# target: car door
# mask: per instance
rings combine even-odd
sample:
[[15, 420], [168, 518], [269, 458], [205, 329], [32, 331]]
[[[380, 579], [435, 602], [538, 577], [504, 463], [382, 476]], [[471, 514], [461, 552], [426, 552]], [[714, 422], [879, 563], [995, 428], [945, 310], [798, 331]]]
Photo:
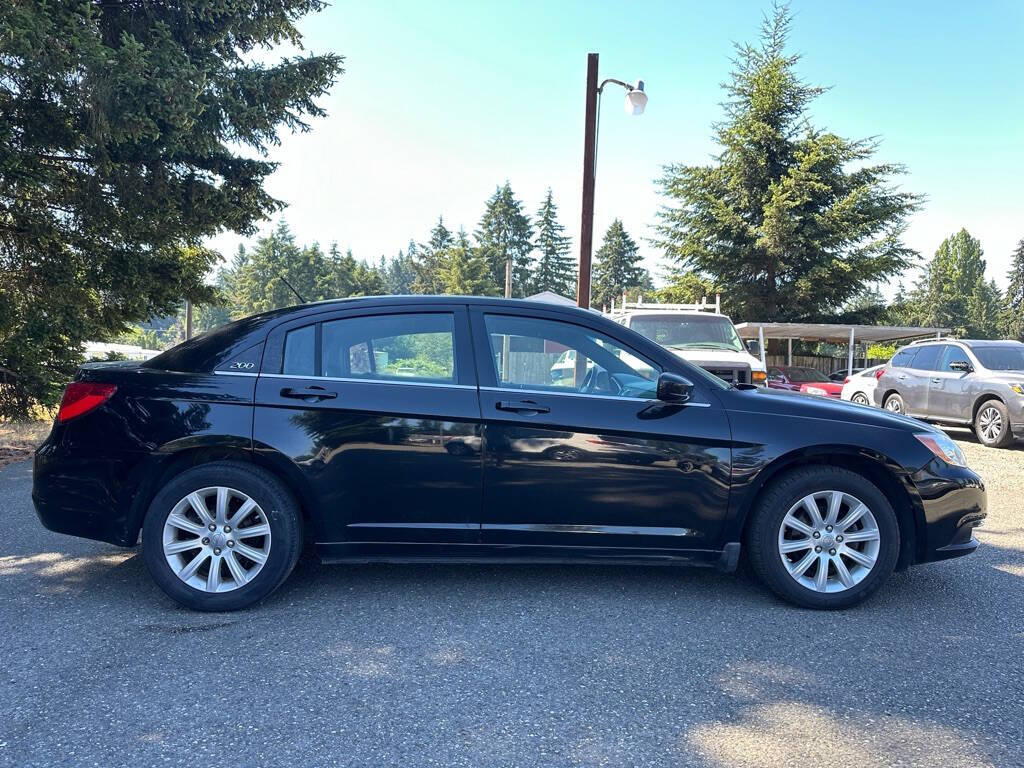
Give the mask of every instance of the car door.
[[[539, 556], [600, 554], [610, 556], [649, 547], [650, 551], [715, 550], [728, 500], [731, 453], [728, 420], [709, 386], [698, 383], [691, 401], [679, 406], [653, 400], [660, 365], [604, 330], [598, 331], [566, 316], [538, 310], [527, 313], [511, 309], [474, 307], [471, 314], [484, 424], [484, 485], [481, 540], [484, 544], [529, 547]], [[552, 376], [552, 368], [567, 349], [574, 352], [574, 377]]]
[[353, 554], [354, 550], [330, 545], [365, 544], [361, 552], [389, 544], [478, 543], [481, 488], [481, 422], [466, 308], [459, 305], [427, 305], [340, 312], [281, 325], [270, 333], [257, 386], [253, 432], [255, 449], [272, 461], [287, 457], [289, 470], [299, 474], [314, 511], [315, 536], [326, 556]]
[[904, 377], [899, 388], [904, 400], [906, 411], [909, 415], [922, 416], [928, 416], [928, 398], [930, 381], [938, 363], [939, 355], [944, 345], [932, 344], [921, 346], [918, 350], [907, 368], [903, 371]]
[[943, 346], [936, 368], [929, 381], [928, 413], [929, 417], [965, 422], [971, 419], [972, 396], [968, 391], [971, 373], [967, 371], [951, 369], [951, 364], [959, 362], [969, 362], [969, 357], [966, 351], [958, 345], [948, 344]]

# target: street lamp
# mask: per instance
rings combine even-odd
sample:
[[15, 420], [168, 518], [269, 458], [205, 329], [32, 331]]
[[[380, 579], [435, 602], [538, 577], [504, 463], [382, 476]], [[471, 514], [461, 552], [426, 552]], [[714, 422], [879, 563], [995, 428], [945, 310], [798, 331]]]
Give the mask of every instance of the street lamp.
[[642, 79], [632, 84], [609, 77], [598, 85], [598, 53], [588, 54], [583, 175], [582, 214], [580, 242], [579, 273], [577, 293], [577, 305], [588, 309], [590, 305], [594, 199], [599, 103], [604, 87], [610, 83], [621, 86], [626, 90], [625, 110], [628, 115], [641, 115], [645, 109], [648, 99]]

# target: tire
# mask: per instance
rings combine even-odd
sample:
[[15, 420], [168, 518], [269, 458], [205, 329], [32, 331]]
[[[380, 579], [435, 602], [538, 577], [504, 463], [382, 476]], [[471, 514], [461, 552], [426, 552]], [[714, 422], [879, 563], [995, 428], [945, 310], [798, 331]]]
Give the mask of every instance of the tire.
[[883, 406], [885, 410], [890, 411], [901, 414], [906, 414], [904, 399], [897, 393], [893, 393], [886, 398]]
[[866, 395], [860, 392], [856, 392], [851, 398], [851, 402], [862, 405], [870, 405], [869, 401]]
[[[895, 512], [883, 493], [864, 476], [839, 467], [814, 466], [789, 471], [764, 489], [756, 502], [747, 531], [746, 542], [750, 563], [756, 575], [777, 595], [798, 606], [828, 610], [843, 609], [860, 603], [876, 591], [894, 571], [900, 548], [900, 531]], [[821, 494], [819, 512], [823, 523], [828, 521], [828, 501], [837, 493], [841, 499], [837, 523], [826, 533], [823, 526], [819, 529], [820, 537], [816, 538], [789, 527], [811, 517], [801, 503], [813, 494]], [[848, 529], [841, 529], [842, 524], [857, 508], [856, 501], [868, 508]], [[815, 581], [824, 562], [824, 591], [808, 584]], [[855, 551], [860, 560], [874, 559], [870, 568], [858, 564], [849, 551]], [[783, 544], [796, 547], [791, 554], [782, 554]], [[817, 554], [813, 548], [820, 543], [830, 548]], [[801, 575], [792, 575], [806, 561], [810, 562]], [[845, 537], [860, 539], [855, 544], [840, 543]], [[845, 581], [841, 578], [838, 562], [845, 571]], [[790, 513], [797, 517], [791, 524]], [[802, 546], [806, 539], [812, 546]]]
[[982, 403], [977, 410], [973, 424], [975, 433], [980, 442], [989, 447], [1002, 448], [1010, 444], [1013, 440], [1008, 411], [1004, 403], [996, 399], [991, 399]]
[[[240, 462], [218, 461], [191, 468], [172, 478], [155, 496], [145, 516], [142, 532], [142, 557], [154, 581], [172, 599], [189, 608], [201, 611], [233, 611], [253, 605], [274, 591], [290, 574], [300, 554], [303, 540], [301, 514], [296, 500], [278, 478], [261, 468]], [[208, 536], [193, 498], [198, 498], [210, 516], [205, 522], [212, 524], [233, 522], [232, 515], [239, 516], [235, 531], [225, 524]], [[171, 563], [186, 565], [179, 570], [183, 575], [197, 558], [202, 562], [191, 571], [188, 584]], [[228, 512], [219, 519], [215, 513], [221, 506], [221, 488], [226, 500], [223, 506]], [[167, 553], [166, 547], [184, 549], [180, 554]], [[216, 580], [210, 573], [216, 561]], [[173, 512], [175, 523], [168, 522]], [[245, 531], [257, 532], [246, 537]]]

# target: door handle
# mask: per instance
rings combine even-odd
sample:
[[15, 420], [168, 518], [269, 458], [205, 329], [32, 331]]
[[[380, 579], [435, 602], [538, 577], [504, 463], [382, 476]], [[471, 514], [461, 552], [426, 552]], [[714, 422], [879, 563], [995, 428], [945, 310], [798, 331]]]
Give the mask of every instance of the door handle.
[[937, 377], [931, 379], [931, 382], [936, 384], [941, 383], [942, 379]]
[[536, 414], [541, 413], [549, 413], [551, 408], [539, 404], [534, 401], [528, 400], [522, 401], [498, 401], [495, 406], [498, 410], [511, 412]]
[[280, 390], [280, 395], [283, 397], [305, 400], [309, 402], [316, 402], [322, 400], [337, 398], [337, 392], [330, 392], [319, 386], [312, 386], [303, 388], [284, 388]]
[[896, 377], [900, 380], [904, 380], [908, 377], [905, 375], [900, 375]]

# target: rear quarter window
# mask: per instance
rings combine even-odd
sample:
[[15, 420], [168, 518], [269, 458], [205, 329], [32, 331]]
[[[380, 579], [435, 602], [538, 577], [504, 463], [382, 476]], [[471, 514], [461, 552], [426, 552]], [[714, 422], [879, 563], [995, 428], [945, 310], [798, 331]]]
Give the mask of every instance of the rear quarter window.
[[906, 348], [897, 352], [890, 362], [891, 367], [909, 367], [911, 364], [918, 350], [917, 348]]

